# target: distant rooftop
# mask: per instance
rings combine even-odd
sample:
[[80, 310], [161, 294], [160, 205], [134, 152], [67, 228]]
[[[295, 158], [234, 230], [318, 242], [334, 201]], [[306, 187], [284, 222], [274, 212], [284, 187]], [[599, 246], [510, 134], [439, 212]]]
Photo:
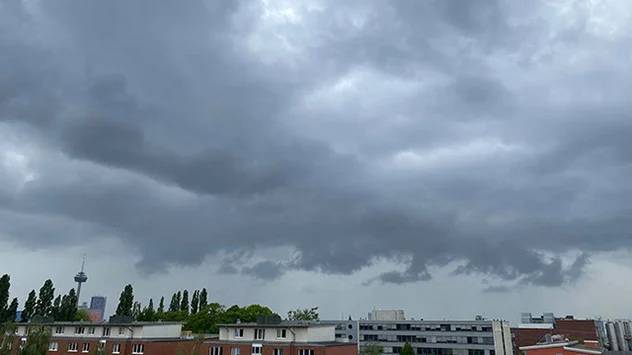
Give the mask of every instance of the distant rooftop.
[[37, 322], [21, 323], [17, 325], [44, 325], [67, 326], [149, 326], [172, 325], [182, 325], [182, 322], [165, 321], [153, 322], [139, 322], [135, 321], [129, 322], [107, 322], [109, 321], [97, 322], [75, 321], [70, 322], [66, 321], [62, 322], [52, 321], [54, 322]]

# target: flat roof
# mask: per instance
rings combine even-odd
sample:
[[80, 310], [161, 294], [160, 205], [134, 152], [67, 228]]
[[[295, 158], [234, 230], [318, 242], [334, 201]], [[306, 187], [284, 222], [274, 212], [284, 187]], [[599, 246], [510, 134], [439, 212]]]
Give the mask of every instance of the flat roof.
[[[262, 341], [261, 344], [263, 345], [284, 346], [288, 345], [299, 346], [312, 346], [316, 347], [331, 346], [350, 346], [357, 347], [358, 344], [355, 342], [339, 342], [335, 341], [315, 342], [280, 342]], [[203, 343], [208, 344], [233, 344], [237, 345], [252, 344], [257, 342], [255, 341], [248, 341], [226, 340], [208, 340]]]
[[221, 324], [217, 324], [218, 327], [237, 328], [298, 328], [321, 327], [330, 327], [334, 326], [333, 324], [313, 323], [299, 323], [287, 322], [283, 322], [278, 324], [269, 324], [247, 323], [243, 323]]
[[150, 326], [173, 325], [182, 325], [182, 322], [131, 322], [127, 323], [113, 322], [86, 322], [76, 321], [74, 322], [61, 322], [23, 323], [17, 323], [16, 326], [42, 325], [45, 326]]

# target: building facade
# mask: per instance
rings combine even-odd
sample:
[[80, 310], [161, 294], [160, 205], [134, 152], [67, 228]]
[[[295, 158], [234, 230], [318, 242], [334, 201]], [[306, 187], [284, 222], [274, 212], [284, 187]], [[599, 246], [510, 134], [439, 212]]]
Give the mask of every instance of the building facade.
[[336, 339], [341, 342], [348, 341], [357, 341], [359, 350], [368, 345], [377, 345], [382, 347], [384, 354], [398, 354], [406, 342], [410, 343], [417, 355], [513, 355], [513, 348], [510, 328], [508, 321], [492, 320], [453, 321], [447, 320], [438, 321], [424, 320], [406, 320], [399, 312], [395, 316], [401, 320], [375, 320], [321, 321], [322, 324], [336, 324]]
[[240, 323], [219, 325], [219, 338], [205, 341], [209, 348], [209, 355], [357, 355], [357, 345], [353, 343], [337, 342], [335, 335], [335, 326], [313, 322], [278, 322], [274, 324], [259, 322], [255, 323]]
[[[180, 349], [187, 350], [197, 345], [192, 339], [181, 336], [182, 323], [143, 323], [139, 322], [125, 323], [104, 323], [70, 322], [55, 322], [43, 325], [51, 328], [51, 337], [48, 346], [48, 355], [65, 355], [94, 354], [97, 349], [104, 349], [104, 354], [123, 355], [173, 355]], [[16, 338], [13, 347], [17, 355], [17, 350], [26, 344], [28, 327], [38, 326], [38, 324], [18, 324], [16, 332]]]

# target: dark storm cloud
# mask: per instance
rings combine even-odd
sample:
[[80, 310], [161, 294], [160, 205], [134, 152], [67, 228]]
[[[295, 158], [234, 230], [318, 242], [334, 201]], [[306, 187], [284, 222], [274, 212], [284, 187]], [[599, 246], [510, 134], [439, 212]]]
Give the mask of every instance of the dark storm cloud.
[[[321, 14], [303, 14], [303, 25], [284, 31], [287, 40], [302, 48], [302, 54], [283, 53], [293, 64], [269, 64], [261, 58], [283, 50], [279, 47], [252, 54], [247, 46], [266, 31], [256, 29], [262, 4], [247, 1], [187, 2], [67, 1], [44, 2], [40, 17], [12, 16], [20, 6], [0, 10], [0, 60], [0, 130], [33, 127], [32, 143], [50, 149], [33, 161], [38, 177], [19, 191], [2, 191], [0, 202], [3, 213], [34, 221], [2, 228], [17, 241], [28, 233], [30, 245], [48, 246], [51, 240], [70, 241], [73, 237], [45, 236], [44, 227], [60, 219], [79, 225], [69, 232], [117, 236], [142, 254], [138, 267], [149, 274], [175, 265], [196, 265], [210, 255], [222, 259], [221, 273], [242, 273], [268, 281], [295, 269], [349, 275], [380, 260], [401, 261], [403, 269], [385, 271], [366, 282], [406, 283], [432, 279], [428, 268], [456, 264], [455, 274], [482, 275], [517, 285], [558, 286], [579, 279], [591, 253], [631, 247], [630, 231], [630, 143], [629, 70], [612, 75], [626, 61], [625, 42], [612, 41], [599, 52], [612, 56], [608, 66], [591, 57], [575, 69], [561, 63], [557, 79], [553, 61], [544, 61], [535, 48], [547, 47], [548, 24], [534, 20], [544, 5], [534, 2], [514, 5], [499, 1], [462, 2], [378, 1], [333, 2]], [[299, 104], [304, 97], [352, 72], [357, 65], [394, 79], [417, 83], [413, 93], [397, 102], [381, 87], [382, 81], [362, 82], [356, 91], [373, 97], [338, 107], [325, 101], [306, 109]], [[273, 257], [250, 266], [245, 261], [262, 248], [294, 249], [295, 256], [283, 261]], [[572, 42], [563, 42], [569, 52], [591, 49], [580, 32]], [[407, 151], [417, 152], [419, 157], [398, 167], [392, 155]], [[522, 72], [538, 67], [553, 68], [549, 74], [530, 81]], [[349, 18], [364, 11], [375, 16], [359, 28]], [[563, 253], [587, 250], [568, 265]], [[485, 292], [509, 291], [509, 285], [494, 285]], [[44, 25], [48, 41], [36, 41]], [[602, 73], [578, 80], [576, 73]], [[608, 86], [614, 76], [625, 83]], [[496, 68], [503, 60], [516, 66]], [[380, 102], [397, 103], [379, 108]]]

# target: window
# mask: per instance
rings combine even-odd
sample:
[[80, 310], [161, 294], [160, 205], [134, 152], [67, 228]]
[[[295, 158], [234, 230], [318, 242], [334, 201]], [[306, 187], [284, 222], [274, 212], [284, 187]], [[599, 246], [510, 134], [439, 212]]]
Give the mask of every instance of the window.
[[82, 346], [82, 352], [86, 353], [89, 352], [90, 344], [88, 343], [83, 343]]
[[314, 355], [314, 350], [312, 349], [299, 349], [299, 355]]
[[258, 355], [262, 354], [262, 346], [260, 345], [253, 345], [252, 348], [252, 354], [254, 355]]
[[132, 350], [132, 354], [143, 354], [144, 352], [144, 344], [134, 344]]
[[283, 355], [283, 349], [279, 348], [275, 349], [274, 348], [273, 355]]
[[52, 351], [58, 351], [59, 344], [56, 342], [53, 342], [49, 343], [49, 349], [47, 350]]
[[211, 347], [209, 355], [222, 355], [222, 347]]
[[85, 328], [83, 327], [75, 327], [75, 334], [84, 334], [85, 332]]
[[235, 329], [234, 336], [236, 338], [242, 338], [244, 334], [244, 330], [239, 328], [237, 329]]
[[121, 335], [125, 334], [125, 328], [123, 327], [119, 327], [118, 332], [119, 335]]
[[277, 329], [276, 332], [276, 338], [282, 339], [286, 338], [287, 329]]
[[103, 330], [103, 336], [106, 337], [110, 336], [111, 330], [111, 328], [109, 327], [104, 327]]
[[55, 328], [55, 334], [63, 334], [65, 330], [65, 328], [63, 327], [59, 326]]
[[240, 355], [240, 349], [238, 348], [231, 348], [231, 355]]
[[101, 340], [99, 343], [98, 348], [101, 349], [105, 348], [106, 342], [105, 340]]
[[20, 341], [20, 348], [23, 348], [26, 344], [27, 340], [26, 338], [22, 338]]
[[121, 344], [113, 344], [113, 346], [112, 353], [115, 354], [119, 354], [120, 352]]
[[88, 333], [92, 335], [95, 334], [96, 330], [96, 328], [95, 327], [91, 327], [90, 326], [89, 331]]
[[69, 343], [68, 346], [68, 351], [71, 352], [77, 352], [78, 348], [78, 344], [76, 343]]
[[255, 329], [254, 339], [257, 340], [263, 340], [265, 337], [265, 329]]

